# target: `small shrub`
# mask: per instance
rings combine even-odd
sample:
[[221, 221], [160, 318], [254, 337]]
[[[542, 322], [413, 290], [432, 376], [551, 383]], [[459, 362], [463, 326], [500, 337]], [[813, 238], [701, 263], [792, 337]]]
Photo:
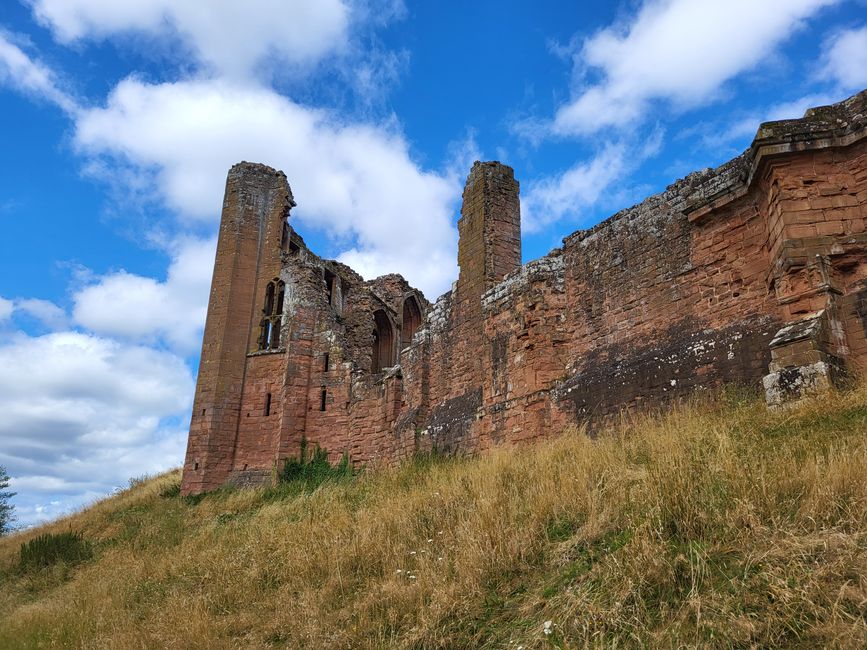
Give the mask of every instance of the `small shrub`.
[[328, 462], [328, 452], [317, 444], [314, 449], [312, 455], [308, 458], [308, 444], [306, 438], [302, 437], [299, 457], [286, 459], [279, 476], [280, 483], [297, 485], [311, 491], [326, 482], [338, 481], [353, 477], [355, 473], [347, 454], [343, 455], [339, 463], [333, 466]]
[[56, 534], [48, 533], [40, 535], [22, 544], [20, 548], [20, 567], [25, 570], [32, 570], [50, 566], [60, 563], [74, 565], [92, 558], [92, 549], [90, 543], [83, 538], [80, 533], [65, 532]]

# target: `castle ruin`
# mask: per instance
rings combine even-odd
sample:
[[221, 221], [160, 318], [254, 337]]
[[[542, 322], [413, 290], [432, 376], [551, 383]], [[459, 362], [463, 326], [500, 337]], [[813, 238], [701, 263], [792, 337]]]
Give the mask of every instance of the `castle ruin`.
[[317, 257], [288, 223], [294, 199], [284, 173], [259, 164], [239, 163], [228, 174], [212, 285], [181, 491], [192, 495], [229, 483], [242, 485], [267, 483], [287, 458], [297, 456], [303, 438], [328, 450], [335, 461], [345, 452], [354, 463], [394, 463], [419, 451], [478, 452], [499, 444], [523, 442], [561, 431], [570, 425], [601, 421], [628, 409], [654, 405], [730, 381], [762, 386], [771, 405], [824, 388], [867, 362], [867, 90], [839, 104], [809, 110], [803, 119], [763, 123], [748, 151], [716, 169], [693, 173], [639, 204], [565, 238], [562, 247], [537, 260], [521, 265], [519, 186], [510, 168], [497, 162], [475, 162], [467, 178], [459, 227], [459, 276], [452, 289], [431, 304], [398, 274], [367, 281], [343, 264]]

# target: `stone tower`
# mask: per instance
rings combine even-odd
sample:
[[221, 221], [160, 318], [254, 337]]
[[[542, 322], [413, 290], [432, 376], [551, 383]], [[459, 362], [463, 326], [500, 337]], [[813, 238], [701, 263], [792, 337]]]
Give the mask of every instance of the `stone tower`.
[[198, 493], [225, 484], [232, 469], [241, 412], [241, 402], [247, 371], [247, 355], [256, 351], [261, 334], [260, 297], [269, 281], [280, 276], [281, 264], [280, 254], [289, 211], [295, 204], [284, 174], [264, 165], [241, 162], [232, 167], [227, 178], [216, 256], [182, 483], [182, 493]]

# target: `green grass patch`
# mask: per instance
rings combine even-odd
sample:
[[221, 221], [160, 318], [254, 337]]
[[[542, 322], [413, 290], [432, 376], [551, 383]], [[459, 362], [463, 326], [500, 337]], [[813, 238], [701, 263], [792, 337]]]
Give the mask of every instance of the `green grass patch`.
[[46, 533], [38, 536], [22, 544], [19, 553], [19, 567], [24, 571], [32, 571], [52, 566], [61, 563], [73, 566], [90, 559], [93, 555], [92, 546], [79, 532], [63, 532], [61, 533]]
[[346, 481], [356, 475], [357, 471], [352, 465], [346, 453], [336, 465], [332, 465], [328, 460], [328, 452], [317, 444], [313, 449], [312, 453], [308, 453], [308, 441], [302, 437], [299, 456], [295, 458], [290, 458], [286, 460], [279, 474], [279, 483], [286, 486], [304, 491], [313, 491], [326, 482], [331, 483]]

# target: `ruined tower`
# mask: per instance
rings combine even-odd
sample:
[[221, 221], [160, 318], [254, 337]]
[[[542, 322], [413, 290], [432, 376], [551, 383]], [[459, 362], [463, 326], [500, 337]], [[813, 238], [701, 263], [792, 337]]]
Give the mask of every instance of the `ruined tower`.
[[511, 168], [498, 162], [480, 162], [476, 161], [469, 173], [463, 193], [461, 216], [458, 222], [459, 238], [458, 255], [459, 275], [452, 298], [452, 326], [454, 333], [451, 387], [447, 397], [455, 397], [482, 386], [482, 358], [484, 326], [482, 315], [482, 295], [507, 275], [521, 267], [521, 251], [519, 185]]
[[469, 173], [463, 193], [461, 216], [458, 222], [459, 238], [458, 252], [459, 276], [452, 292], [442, 304], [449, 313], [448, 327], [437, 333], [431, 359], [431, 392], [440, 398], [432, 402], [432, 420], [429, 429], [433, 446], [442, 451], [454, 451], [474, 444], [466, 438], [475, 435], [474, 426], [482, 402], [486, 357], [490, 350], [485, 340], [482, 300], [483, 294], [501, 281], [505, 276], [521, 267], [521, 245], [519, 184], [514, 177], [513, 169], [496, 161], [488, 162], [476, 161]]
[[[241, 162], [230, 170], [227, 178], [218, 243], [191, 422], [182, 488], [185, 493], [212, 489], [225, 483], [229, 477], [236, 449], [242, 398], [249, 369], [248, 354], [256, 351], [263, 333], [259, 299], [267, 284], [279, 278], [281, 267], [280, 252], [287, 217], [294, 202], [284, 174], [264, 165]], [[268, 336], [265, 348], [280, 348], [279, 325], [275, 318], [266, 328]], [[275, 286], [273, 311], [280, 299]]]

